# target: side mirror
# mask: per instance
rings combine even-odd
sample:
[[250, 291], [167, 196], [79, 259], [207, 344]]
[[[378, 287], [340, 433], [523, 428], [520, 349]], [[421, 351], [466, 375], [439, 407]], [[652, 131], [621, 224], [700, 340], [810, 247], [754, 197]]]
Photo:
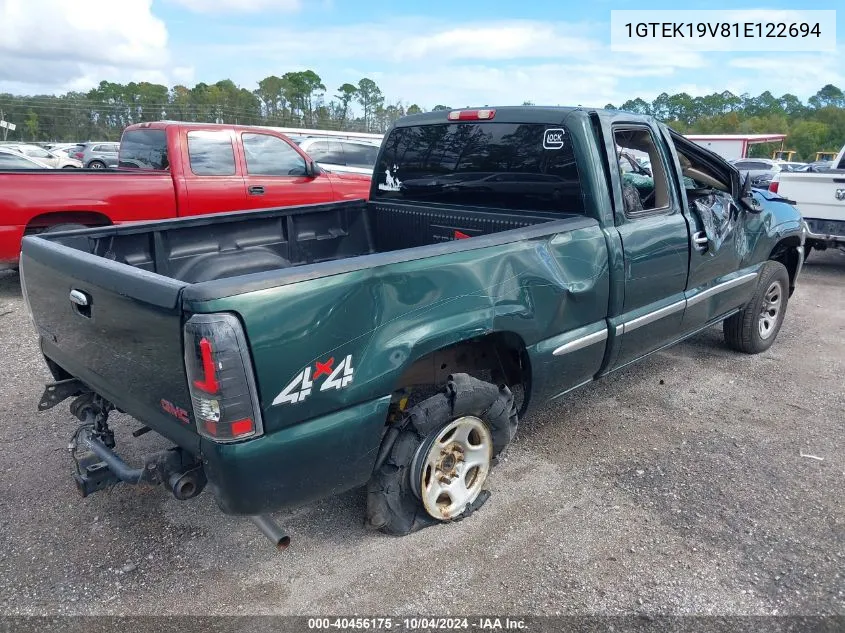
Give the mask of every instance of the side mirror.
[[314, 161], [310, 159], [306, 161], [305, 172], [306, 176], [310, 178], [314, 178], [321, 173], [321, 169]]
[[740, 202], [745, 209], [752, 213], [759, 213], [764, 209], [753, 195], [752, 190], [752, 178], [748, 171], [741, 176], [741, 183]]

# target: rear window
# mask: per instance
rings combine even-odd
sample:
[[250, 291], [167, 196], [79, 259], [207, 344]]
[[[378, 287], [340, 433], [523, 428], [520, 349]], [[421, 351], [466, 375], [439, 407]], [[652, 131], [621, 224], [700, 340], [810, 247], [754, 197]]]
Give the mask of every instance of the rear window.
[[165, 170], [169, 169], [166, 132], [162, 129], [142, 129], [128, 131], [123, 134], [119, 148], [119, 166], [123, 167], [150, 170]]
[[559, 125], [503, 123], [453, 123], [423, 126], [395, 128], [384, 143], [382, 152], [375, 169], [373, 199], [424, 202], [530, 211], [584, 213], [584, 204], [576, 162], [569, 134]]
[[345, 162], [347, 166], [363, 168], [372, 168], [376, 161], [378, 152], [378, 147], [353, 143], [343, 143], [342, 145], [345, 158]]
[[333, 141], [317, 141], [307, 146], [306, 151], [314, 161], [330, 164], [341, 165], [345, 164], [342, 149], [340, 143]]

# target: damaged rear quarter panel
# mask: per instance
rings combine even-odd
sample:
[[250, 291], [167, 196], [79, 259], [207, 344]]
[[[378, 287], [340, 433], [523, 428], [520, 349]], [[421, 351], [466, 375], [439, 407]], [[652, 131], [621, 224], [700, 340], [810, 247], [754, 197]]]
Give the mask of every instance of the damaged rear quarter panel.
[[[231, 311], [239, 314], [244, 324], [255, 368], [265, 429], [268, 433], [335, 411], [390, 394], [397, 387], [400, 376], [414, 360], [444, 346], [495, 331], [516, 333], [527, 347], [573, 329], [603, 320], [608, 309], [609, 278], [604, 234], [596, 224], [568, 231], [559, 227], [547, 236], [480, 248], [351, 271], [328, 277], [263, 290], [189, 306], [193, 311]], [[350, 355], [354, 376], [345, 388], [320, 391], [325, 375], [315, 381], [310, 395], [297, 403], [272, 404], [274, 399], [302, 369], [333, 358], [335, 367]]]

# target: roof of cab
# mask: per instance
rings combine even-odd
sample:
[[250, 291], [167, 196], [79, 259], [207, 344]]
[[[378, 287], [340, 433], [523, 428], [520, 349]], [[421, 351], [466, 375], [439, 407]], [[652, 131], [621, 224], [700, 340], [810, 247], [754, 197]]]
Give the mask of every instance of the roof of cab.
[[554, 122], [563, 123], [566, 118], [574, 113], [579, 113], [584, 116], [595, 112], [600, 118], [614, 118], [624, 113], [626, 119], [634, 121], [654, 121], [653, 117], [615, 110], [608, 110], [575, 106], [566, 107], [562, 106], [482, 106], [478, 107], [454, 108], [447, 110], [440, 110], [405, 116], [396, 122], [395, 127], [403, 127], [455, 122], [448, 119], [448, 115], [450, 111], [477, 110], [495, 110], [494, 119], [484, 119], [479, 122], [522, 123], [537, 123], [548, 124]]

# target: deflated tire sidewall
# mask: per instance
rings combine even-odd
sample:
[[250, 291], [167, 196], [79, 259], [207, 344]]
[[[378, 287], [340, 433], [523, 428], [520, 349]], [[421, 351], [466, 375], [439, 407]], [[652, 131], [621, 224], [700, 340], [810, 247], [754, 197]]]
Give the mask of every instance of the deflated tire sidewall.
[[[369, 527], [396, 535], [404, 535], [440, 522], [428, 514], [413, 489], [411, 482], [412, 464], [414, 457], [427, 437], [438, 433], [443, 427], [459, 417], [472, 416], [480, 418], [488, 428], [492, 437], [494, 458], [502, 452], [515, 436], [518, 422], [513, 395], [506, 386], [497, 386], [477, 379], [465, 374], [456, 374], [450, 377], [444, 390], [408, 410], [399, 425], [400, 431], [383, 465], [375, 472], [368, 485], [367, 523]], [[459, 520], [468, 513], [465, 511], [453, 520]]]

